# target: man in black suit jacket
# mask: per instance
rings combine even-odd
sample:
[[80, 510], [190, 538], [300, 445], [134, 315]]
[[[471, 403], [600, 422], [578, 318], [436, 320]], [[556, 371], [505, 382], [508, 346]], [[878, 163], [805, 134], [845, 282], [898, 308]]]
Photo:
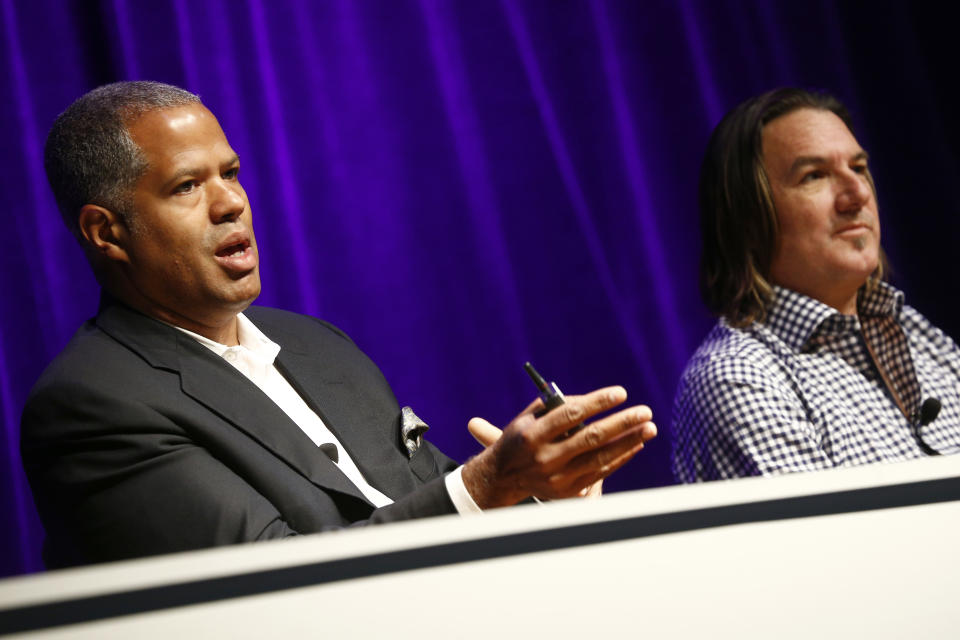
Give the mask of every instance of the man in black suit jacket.
[[[370, 522], [383, 522], [509, 505], [533, 496], [557, 498], [581, 495], [628, 460], [656, 433], [647, 407], [624, 409], [571, 434], [579, 422], [622, 403], [627, 395], [619, 386], [596, 391], [538, 418], [534, 402], [501, 432], [478, 418], [469, 425], [487, 449], [461, 467], [402, 426], [408, 424], [380, 371], [342, 332], [319, 320], [271, 309], [248, 307], [260, 292], [259, 263], [249, 204], [238, 179], [239, 162], [214, 117], [193, 94], [153, 82], [111, 84], [84, 95], [59, 117], [48, 138], [44, 163], [65, 222], [80, 242], [105, 293], [98, 317], [86, 323], [36, 384], [23, 414], [21, 452], [47, 534], [46, 559], [54, 567], [316, 532]], [[315, 423], [329, 435], [320, 446], [312, 429]], [[257, 373], [236, 363], [237, 357], [256, 363]], [[262, 363], [259, 348], [275, 349]]]

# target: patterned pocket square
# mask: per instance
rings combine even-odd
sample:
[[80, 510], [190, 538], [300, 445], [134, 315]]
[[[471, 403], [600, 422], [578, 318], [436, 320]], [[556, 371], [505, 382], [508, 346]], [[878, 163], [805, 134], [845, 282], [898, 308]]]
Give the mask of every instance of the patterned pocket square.
[[401, 423], [400, 427], [401, 439], [408, 452], [408, 457], [412, 457], [422, 444], [422, 434], [426, 432], [429, 428], [413, 411], [409, 406], [403, 406], [401, 413]]

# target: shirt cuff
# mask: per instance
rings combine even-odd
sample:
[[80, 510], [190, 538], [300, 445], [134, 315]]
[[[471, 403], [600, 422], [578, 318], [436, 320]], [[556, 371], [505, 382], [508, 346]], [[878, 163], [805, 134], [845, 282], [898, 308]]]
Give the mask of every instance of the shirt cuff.
[[463, 482], [461, 472], [463, 467], [459, 466], [452, 472], [445, 476], [445, 485], [450, 498], [459, 514], [463, 515], [473, 513], [482, 513], [482, 511], [470, 495]]

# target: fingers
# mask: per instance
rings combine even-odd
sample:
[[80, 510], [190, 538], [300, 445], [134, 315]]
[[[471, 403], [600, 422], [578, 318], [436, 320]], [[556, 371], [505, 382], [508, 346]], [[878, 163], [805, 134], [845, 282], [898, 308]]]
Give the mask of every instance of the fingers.
[[580, 495], [585, 498], [594, 499], [600, 498], [602, 495], [602, 488], [603, 480], [601, 479], [580, 490]]
[[[503, 431], [486, 420], [479, 417], [473, 417], [468, 424], [468, 429], [475, 439], [486, 448], [501, 438]], [[537, 397], [522, 411], [515, 417], [507, 427], [516, 426], [523, 428], [527, 425], [535, 422], [534, 413], [543, 407], [542, 401]]]
[[592, 486], [602, 483], [603, 479], [612, 474], [632, 459], [640, 451], [644, 448], [645, 444], [641, 444], [636, 447], [622, 454], [610, 462], [595, 469], [590, 473], [582, 477], [579, 481], [584, 483], [596, 480]]
[[[566, 440], [553, 445], [552, 453], [556, 454], [560, 448], [568, 444], [568, 450], [562, 458], [550, 456], [544, 463], [544, 467], [554, 469], [547, 481], [547, 488], [536, 495], [555, 499], [583, 495], [582, 490], [610, 475], [626, 463], [636, 454], [643, 449], [646, 442], [656, 436], [656, 425], [649, 421], [637, 422], [652, 416], [648, 407], [632, 407], [592, 424]], [[570, 448], [568, 443], [578, 439], [580, 445]]]
[[618, 385], [594, 391], [582, 396], [570, 396], [566, 398], [566, 403], [552, 410], [538, 421], [534, 439], [543, 442], [549, 442], [562, 435], [591, 417], [608, 410], [624, 402], [627, 396], [626, 390]]
[[568, 460], [582, 453], [598, 450], [609, 442], [613, 441], [636, 428], [641, 427], [635, 435], [639, 437], [640, 442], [645, 442], [656, 436], [656, 428], [652, 421], [652, 411], [645, 404], [626, 409], [605, 417], [594, 422], [567, 438], [556, 443], [553, 454], [560, 460]]
[[581, 454], [569, 461], [564, 467], [564, 473], [571, 477], [577, 478], [573, 485], [579, 487], [587, 486], [610, 475], [630, 460], [633, 456], [644, 448], [645, 443], [655, 437], [657, 432], [656, 425], [651, 422], [644, 422], [633, 427], [622, 435], [600, 447]]
[[536, 411], [543, 407], [543, 403], [540, 397], [536, 398], [522, 411], [518, 415], [515, 419], [528, 415], [532, 415]]
[[469, 431], [486, 449], [463, 466], [462, 476], [466, 487], [481, 509], [516, 503], [531, 494], [551, 499], [588, 495], [598, 495], [601, 489], [599, 482], [632, 458], [656, 433], [651, 410], [645, 406], [634, 406], [603, 417], [569, 435], [573, 428], [623, 403], [627, 396], [625, 389], [615, 385], [580, 396], [567, 397], [566, 402], [539, 418], [534, 415], [543, 406], [540, 399], [530, 403], [502, 432], [486, 420], [474, 417], [468, 424]]
[[651, 421], [643, 424], [644, 432], [644, 442], [651, 440], [658, 435], [658, 429], [656, 425]]
[[548, 488], [536, 495], [553, 499], [558, 499], [572, 497], [599, 496], [602, 480], [627, 463], [633, 456], [644, 448], [641, 432], [643, 428], [639, 428], [629, 434], [624, 436], [602, 450], [590, 452], [572, 460], [556, 473], [550, 476], [547, 483]]
[[471, 434], [479, 443], [485, 447], [490, 446], [500, 438], [502, 434], [501, 430], [482, 418], [477, 417], [470, 420], [468, 424], [468, 429]]

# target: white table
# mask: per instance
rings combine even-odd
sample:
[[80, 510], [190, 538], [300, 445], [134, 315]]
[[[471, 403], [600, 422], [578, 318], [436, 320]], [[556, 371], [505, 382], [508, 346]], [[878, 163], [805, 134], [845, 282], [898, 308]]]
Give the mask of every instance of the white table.
[[615, 494], [598, 501], [569, 501], [519, 507], [462, 518], [454, 516], [146, 559], [0, 580], [0, 634], [24, 630], [24, 637], [65, 638], [324, 637], [461, 638], [592, 638], [604, 634], [657, 637], [955, 637], [960, 576], [960, 456], [763, 479], [752, 479]]

